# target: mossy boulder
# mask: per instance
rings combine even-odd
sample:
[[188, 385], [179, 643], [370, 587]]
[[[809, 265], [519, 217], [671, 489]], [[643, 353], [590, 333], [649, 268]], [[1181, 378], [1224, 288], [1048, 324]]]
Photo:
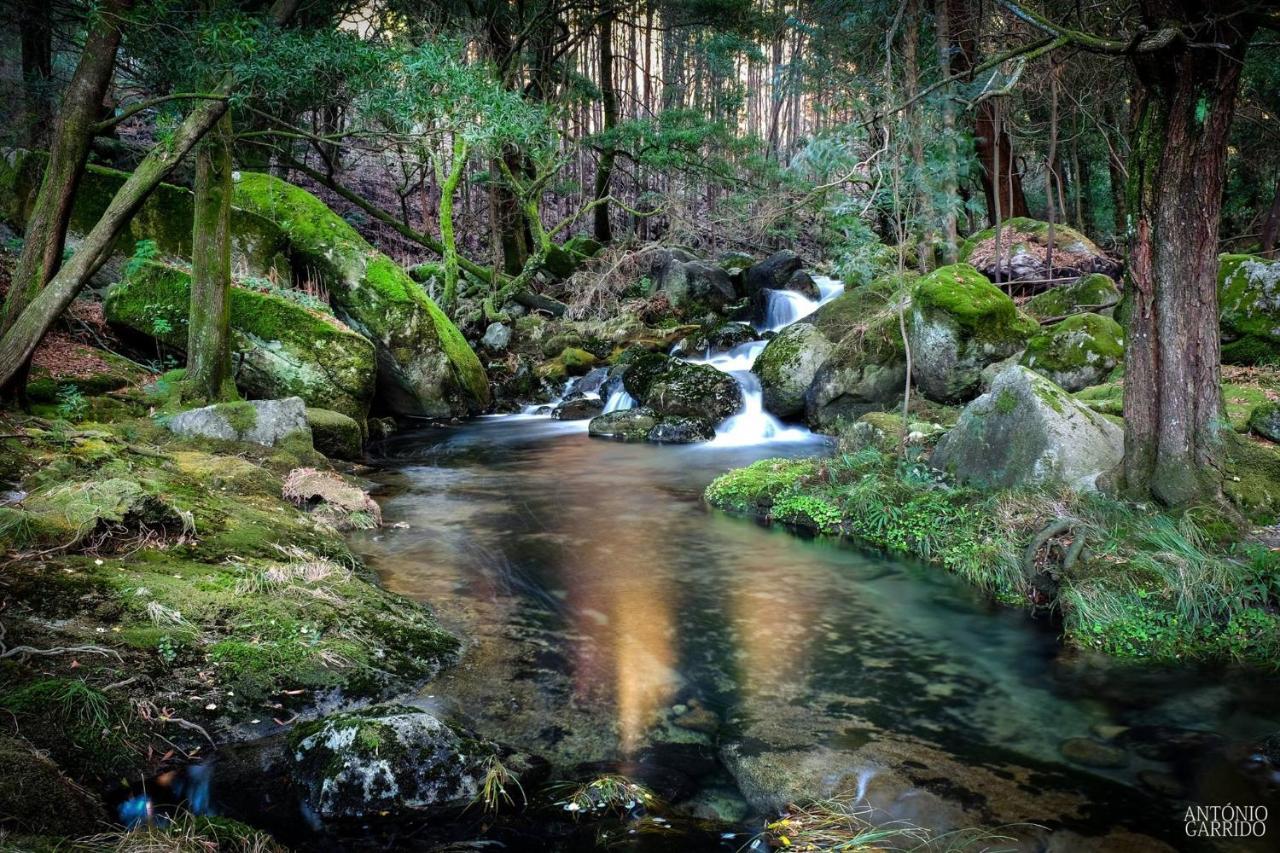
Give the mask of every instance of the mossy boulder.
[[26, 391], [29, 400], [39, 403], [55, 403], [63, 386], [72, 386], [87, 398], [122, 389], [139, 382], [147, 376], [146, 371], [136, 363], [109, 351], [64, 340], [55, 341], [47, 337], [35, 353]]
[[1084, 405], [1058, 386], [1026, 367], [1012, 365], [995, 378], [990, 390], [965, 407], [955, 427], [942, 437], [930, 460], [934, 466], [954, 476], [958, 481], [984, 488], [1009, 488], [1026, 485], [1059, 484], [1083, 491], [1096, 490], [1098, 477], [1118, 464], [1123, 454], [1123, 433], [1120, 427]]
[[1121, 292], [1115, 281], [1108, 276], [1100, 273], [1093, 273], [1081, 277], [1073, 282], [1057, 286], [1033, 296], [1023, 305], [1023, 309], [1032, 316], [1041, 321], [1089, 312], [1107, 314], [1120, 302]]
[[302, 436], [310, 446], [311, 438], [304, 402], [298, 397], [277, 400], [238, 401], [213, 405], [189, 410], [170, 416], [164, 423], [173, 434], [183, 437], [196, 437], [248, 442], [271, 447]]
[[1068, 391], [1074, 392], [1104, 382], [1124, 360], [1123, 331], [1114, 320], [1097, 314], [1085, 313], [1070, 316], [1060, 322], [1045, 328], [1028, 342], [1020, 363], [1041, 374]]
[[1018, 310], [1010, 297], [994, 285], [972, 265], [962, 263], [940, 268], [921, 279], [914, 288], [908, 335], [913, 357], [912, 377], [925, 396], [937, 402], [954, 403], [971, 399], [980, 388], [982, 371], [987, 365], [1007, 358], [1025, 347], [1026, 343], [1040, 328], [1035, 321]]
[[[374, 345], [326, 312], [276, 294], [235, 286], [230, 293], [230, 322], [233, 338], [233, 364], [237, 388], [245, 397], [271, 399], [299, 396], [310, 406], [330, 409], [361, 420], [366, 416], [374, 393], [377, 370]], [[167, 265], [149, 262], [109, 289], [103, 305], [108, 322], [157, 339], [175, 350], [184, 351], [187, 343], [191, 278], [187, 272]]]
[[683, 339], [680, 343], [680, 349], [687, 354], [695, 354], [713, 351], [724, 351], [758, 339], [759, 335], [750, 325], [742, 322], [728, 321], [699, 328], [697, 332]]
[[310, 428], [315, 449], [329, 458], [356, 460], [362, 458], [363, 434], [360, 423], [354, 419], [342, 413], [321, 408], [307, 407], [305, 411], [306, 420]]
[[660, 444], [689, 444], [712, 440], [715, 436], [714, 426], [705, 419], [676, 416], [663, 418], [648, 432], [647, 441]]
[[843, 419], [855, 419], [870, 411], [881, 408], [900, 397], [904, 389], [907, 373], [905, 354], [897, 315], [892, 312], [882, 312], [871, 316], [867, 324], [853, 328], [839, 340], [815, 374], [805, 395], [805, 419], [816, 429], [827, 430]]
[[[624, 388], [641, 404], [651, 409], [663, 418], [678, 417], [702, 420], [713, 426], [739, 411], [743, 403], [741, 389], [733, 377], [707, 365], [691, 364], [662, 356], [662, 361], [655, 363], [642, 359], [631, 365], [624, 378]], [[648, 373], [648, 377], [639, 377], [643, 373]]]
[[683, 261], [674, 256], [669, 256], [663, 264], [653, 266], [654, 281], [658, 291], [665, 293], [673, 306], [685, 312], [694, 312], [702, 310], [719, 311], [738, 297], [728, 272], [712, 264], [701, 260]]
[[1052, 278], [1079, 277], [1099, 272], [1115, 279], [1121, 272], [1121, 265], [1109, 257], [1094, 243], [1075, 229], [1059, 224], [1053, 226], [1052, 277], [1049, 268], [1049, 223], [1024, 217], [1014, 217], [1002, 222], [1000, 228], [1000, 262], [998, 272], [996, 262], [996, 230], [994, 226], [973, 234], [961, 247], [959, 259], [972, 265], [989, 278], [1005, 281], [1043, 281]]
[[1280, 261], [1267, 260], [1249, 255], [1225, 254], [1220, 257], [1219, 278], [1219, 296], [1223, 362], [1236, 364], [1280, 363]]
[[325, 285], [338, 318], [373, 342], [377, 352], [379, 400], [384, 407], [396, 414], [433, 417], [479, 413], [490, 403], [490, 390], [484, 367], [457, 327], [400, 266], [370, 246], [350, 225], [309, 192], [266, 174], [241, 172], [235, 181], [234, 203], [276, 222], [288, 235], [297, 264]]
[[769, 341], [755, 361], [752, 370], [759, 378], [762, 387], [764, 408], [780, 417], [791, 417], [804, 412], [806, 395], [818, 371], [835, 348], [836, 344], [812, 324], [801, 322], [785, 328]]
[[588, 426], [588, 434], [593, 437], [606, 438], [626, 442], [641, 442], [647, 440], [650, 432], [658, 423], [658, 416], [650, 409], [643, 407], [611, 412], [592, 418]]
[[1280, 442], [1280, 403], [1270, 401], [1257, 405], [1249, 415], [1248, 425], [1250, 431], [1273, 442]]
[[385, 704], [331, 716], [297, 726], [289, 735], [290, 755], [296, 777], [306, 792], [308, 805], [322, 820], [355, 819], [384, 815], [405, 816], [467, 807], [479, 794], [486, 760], [495, 751], [418, 708]]
[[[115, 250], [129, 256], [139, 241], [151, 240], [163, 256], [190, 259], [192, 248], [194, 199], [190, 190], [162, 182], [150, 194], [117, 240]], [[252, 211], [233, 207], [231, 214], [231, 239], [233, 266], [241, 275], [288, 281], [291, 275], [288, 238], [274, 222]], [[17, 150], [0, 160], [0, 216], [21, 228], [29, 216], [47, 160], [46, 153]], [[68, 230], [72, 235], [83, 236], [95, 225], [118, 190], [130, 176], [127, 172], [92, 164], [87, 167], [78, 186]]]

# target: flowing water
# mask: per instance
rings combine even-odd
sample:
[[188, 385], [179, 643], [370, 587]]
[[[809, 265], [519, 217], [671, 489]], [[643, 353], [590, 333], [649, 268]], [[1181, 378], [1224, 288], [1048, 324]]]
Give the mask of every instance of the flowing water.
[[[641, 775], [694, 814], [741, 820], [778, 785], [785, 800], [792, 776], [832, 781], [885, 814], [940, 827], [1035, 821], [1088, 836], [1118, 826], [1179, 843], [1186, 804], [1269, 804], [1275, 812], [1277, 779], [1250, 767], [1250, 744], [1280, 729], [1280, 694], [1275, 681], [1223, 672], [1129, 669], [1059, 651], [1053, 625], [989, 603], [944, 572], [830, 541], [808, 540], [709, 510], [700, 495], [715, 474], [765, 456], [828, 453], [820, 439], [739, 447], [630, 445], [589, 438], [573, 425], [516, 416], [395, 438], [385, 449], [383, 516], [409, 527], [364, 534], [356, 544], [391, 589], [427, 603], [468, 642], [461, 664], [432, 683], [422, 698], [428, 706], [460, 716], [484, 734], [549, 758], [558, 779], [618, 768]], [[1113, 738], [1125, 765], [1105, 770], [1070, 763], [1060, 750], [1072, 738]]]

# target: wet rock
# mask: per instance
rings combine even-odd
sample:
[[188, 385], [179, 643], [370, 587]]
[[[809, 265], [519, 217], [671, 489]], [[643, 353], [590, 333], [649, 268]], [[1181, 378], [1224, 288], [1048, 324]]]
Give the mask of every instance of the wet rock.
[[802, 270], [802, 260], [792, 250], [780, 250], [762, 261], [749, 267], [744, 273], [744, 284], [747, 296], [758, 302], [762, 297], [762, 291], [768, 289], [780, 290], [785, 289], [788, 283], [796, 273]]
[[714, 734], [721, 728], [721, 720], [716, 714], [696, 700], [691, 700], [682, 710], [674, 715], [673, 722], [676, 726], [693, 731], [705, 734]]
[[1138, 779], [1141, 784], [1163, 797], [1178, 799], [1185, 798], [1189, 794], [1186, 786], [1174, 776], [1154, 770], [1149, 769], [1138, 772]]
[[590, 371], [573, 384], [571, 391], [586, 394], [598, 394], [603, 397], [602, 388], [610, 376], [610, 368], [604, 367], [598, 367]]
[[1274, 442], [1280, 442], [1280, 403], [1272, 402], [1267, 402], [1258, 405], [1251, 412], [1248, 423], [1249, 429], [1256, 434]]
[[591, 419], [601, 414], [605, 404], [597, 397], [590, 397], [582, 396], [575, 399], [565, 401], [555, 407], [551, 414], [552, 419], [565, 421]]
[[481, 344], [486, 348], [493, 351], [505, 350], [510, 344], [512, 336], [511, 327], [499, 321], [488, 326], [481, 340]]
[[805, 398], [819, 369], [827, 360], [836, 345], [815, 326], [802, 322], [786, 327], [771, 339], [757, 358], [752, 370], [761, 380], [764, 408], [780, 417], [789, 417], [802, 413], [805, 407]]
[[715, 428], [706, 421], [694, 418], [676, 417], [665, 417], [648, 433], [647, 440], [654, 443], [677, 444], [695, 443], [710, 440], [715, 437]]
[[[1013, 281], [1043, 281], [1050, 278], [1049, 258], [1049, 223], [1024, 217], [1014, 217], [1002, 222], [1000, 234], [1000, 252], [996, 252], [996, 229], [992, 227], [976, 233], [963, 244], [960, 253], [960, 260], [971, 264], [992, 280]], [[1102, 273], [1114, 279], [1120, 274], [1121, 265], [1106, 255], [1099, 247], [1078, 231], [1056, 223], [1053, 227], [1052, 278], [1080, 277], [1093, 273]], [[998, 270], [996, 262], [998, 256], [1000, 261]]]
[[914, 289], [908, 335], [912, 353], [912, 377], [924, 395], [937, 402], [956, 403], [972, 399], [980, 389], [982, 369], [989, 364], [1007, 358], [1025, 347], [1028, 340], [1039, 331], [1039, 324], [1019, 311], [1009, 296], [993, 285], [977, 270], [967, 264], [956, 264], [938, 269], [921, 280]]
[[735, 789], [727, 787], [719, 787], [703, 788], [692, 797], [679, 805], [680, 809], [693, 817], [725, 824], [739, 824], [746, 820], [750, 812], [750, 806]]
[[1054, 287], [1031, 298], [1023, 306], [1024, 310], [1032, 316], [1041, 321], [1084, 313], [1097, 313], [1108, 315], [1121, 300], [1121, 292], [1114, 280], [1105, 274], [1094, 273], [1080, 277], [1075, 281]]
[[842, 420], [854, 420], [870, 411], [881, 409], [901, 396], [907, 375], [905, 355], [897, 317], [889, 314], [876, 316], [867, 326], [848, 332], [832, 350], [815, 375], [805, 397], [805, 416], [810, 425], [819, 429], [830, 429]]
[[797, 271], [790, 276], [784, 285], [783, 289], [799, 293], [810, 299], [816, 300], [820, 298], [821, 293], [810, 273], [802, 269]]
[[700, 329], [698, 333], [683, 340], [681, 348], [685, 353], [690, 355], [712, 351], [722, 351], [731, 349], [739, 345], [758, 339], [759, 336], [748, 323], [729, 321], [707, 328]]
[[630, 364], [623, 380], [624, 389], [635, 399], [662, 417], [690, 418], [716, 424], [740, 410], [742, 406], [741, 388], [732, 377], [708, 365], [690, 364], [658, 354], [645, 354]]
[[305, 411], [306, 420], [311, 430], [315, 449], [329, 458], [349, 460], [356, 460], [363, 456], [363, 435], [359, 422], [341, 413], [322, 409], [308, 407]]
[[492, 751], [426, 712], [411, 707], [384, 705], [335, 715], [299, 725], [289, 736], [290, 757], [297, 779], [306, 792], [307, 804], [322, 819], [362, 818], [382, 814], [403, 815], [466, 807], [480, 793], [483, 761]]
[[1249, 255], [1227, 254], [1220, 257], [1219, 280], [1219, 296], [1223, 362], [1235, 364], [1255, 364], [1272, 358], [1280, 345], [1280, 261], [1272, 261]]
[[1074, 763], [1089, 767], [1104, 768], [1117, 768], [1127, 766], [1130, 757], [1124, 750], [1089, 738], [1078, 737], [1063, 741], [1059, 748], [1063, 756]]
[[645, 441], [658, 422], [657, 416], [651, 409], [640, 407], [601, 415], [593, 418], [588, 426], [588, 434], [594, 437], [607, 438], [627, 442]]
[[200, 437], [257, 443], [266, 446], [274, 446], [286, 438], [297, 435], [305, 436], [310, 445], [311, 435], [306, 416], [306, 408], [302, 398], [294, 397], [280, 400], [260, 400], [223, 403], [182, 412], [168, 419], [166, 426], [174, 434], [185, 437]]
[[1075, 314], [1042, 330], [1028, 341], [1021, 362], [1071, 393], [1104, 382], [1124, 360], [1123, 329], [1112, 319], [1093, 313]]
[[1076, 400], [1060, 388], [1024, 366], [1006, 368], [994, 381], [990, 390], [965, 407], [955, 427], [942, 437], [931, 459], [932, 465], [955, 476], [959, 481], [985, 487], [1004, 488], [1027, 484], [1062, 483], [1081, 490], [1095, 490], [1098, 476], [1118, 464], [1123, 454], [1123, 433], [1121, 428]]

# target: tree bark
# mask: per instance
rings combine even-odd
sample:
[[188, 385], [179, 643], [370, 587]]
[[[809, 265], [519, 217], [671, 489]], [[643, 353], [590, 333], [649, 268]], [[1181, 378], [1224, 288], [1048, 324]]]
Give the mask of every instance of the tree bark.
[[53, 99], [51, 90], [52, 64], [52, 26], [49, 1], [45, 0], [23, 0], [19, 14], [21, 61], [24, 86], [25, 130], [26, 144], [33, 149], [42, 149], [48, 145], [53, 115]]
[[440, 306], [448, 313], [452, 311], [456, 298], [459, 273], [459, 256], [454, 229], [454, 198], [467, 161], [467, 143], [461, 135], [454, 135], [447, 174], [440, 170], [438, 176], [441, 187], [439, 218], [445, 270], [445, 280]]
[[197, 148], [194, 199], [192, 266], [186, 373], [184, 380], [184, 399], [215, 402], [237, 398], [231, 370], [230, 309], [231, 261], [232, 134], [230, 113], [226, 112]]
[[[66, 241], [66, 235], [74, 199], [85, 165], [104, 97], [113, 75], [116, 55], [121, 36], [121, 15], [131, 8], [134, 0], [111, 0], [94, 17], [92, 26], [66, 94], [54, 128], [52, 144], [42, 180], [24, 230], [25, 239], [0, 316], [0, 337], [14, 326], [22, 312], [59, 270]], [[18, 367], [0, 383], [5, 397], [21, 396], [25, 389], [28, 353]]]
[[1265, 256], [1270, 257], [1274, 255], [1277, 243], [1277, 238], [1280, 234], [1280, 181], [1278, 181], [1271, 205], [1262, 226], [1261, 233], [1261, 253]]
[[[611, 8], [601, 13], [599, 27], [599, 70], [603, 112], [603, 130], [607, 134], [616, 127], [618, 119], [618, 103], [614, 80], [614, 60], [612, 43], [614, 14]], [[595, 178], [593, 199], [600, 202], [593, 211], [595, 239], [604, 244], [612, 241], [609, 203], [600, 200], [608, 197], [616, 153], [608, 142], [600, 154]]]
[[[16, 318], [0, 341], [0, 387], [7, 386], [22, 369], [49, 328], [77, 295], [87, 281], [105, 262], [117, 237], [152, 191], [214, 125], [228, 108], [226, 99], [237, 86], [235, 72], [227, 72], [207, 100], [199, 100], [185, 119], [164, 142], [153, 147], [117, 192], [98, 221], [69, 260]], [[275, 0], [269, 15], [276, 24], [284, 24], [292, 15], [301, 0]]]
[[[958, 179], [957, 154], [955, 142], [955, 121], [954, 108], [949, 97], [943, 97], [941, 111], [942, 130], [945, 155], [941, 192], [944, 203], [940, 219], [940, 260], [943, 265], [954, 264], [958, 257], [958, 229], [956, 211], [956, 204], [958, 196]], [[936, 47], [940, 73], [948, 74], [951, 39], [947, 0], [935, 0]]]
[[[1217, 289], [1218, 239], [1228, 137], [1246, 49], [1252, 32], [1243, 19], [1225, 15], [1211, 23], [1182, 0], [1142, 0], [1143, 22], [1152, 27], [1179, 19], [1195, 35], [1152, 53], [1134, 55], [1137, 80], [1132, 150], [1129, 168], [1128, 204], [1132, 225], [1129, 231], [1128, 290], [1133, 302], [1126, 343], [1125, 413], [1125, 455], [1122, 467], [1122, 485], [1129, 495], [1176, 506], [1221, 499], [1222, 415]], [[1225, 46], [1211, 50], [1187, 47], [1190, 40]]]

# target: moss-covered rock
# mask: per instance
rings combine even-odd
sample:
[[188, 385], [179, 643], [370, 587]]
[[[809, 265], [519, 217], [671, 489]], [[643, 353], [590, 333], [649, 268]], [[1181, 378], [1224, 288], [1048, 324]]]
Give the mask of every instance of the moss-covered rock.
[[1219, 278], [1219, 295], [1223, 361], [1235, 364], [1271, 364], [1280, 361], [1280, 261], [1271, 261], [1248, 255], [1225, 254], [1220, 257]]
[[731, 376], [707, 365], [686, 363], [678, 360], [655, 354], [638, 359], [630, 365], [623, 379], [625, 389], [642, 405], [651, 409], [663, 419], [675, 417], [696, 419], [714, 425], [739, 411], [742, 406], [742, 394], [739, 385]]
[[715, 436], [715, 429], [712, 423], [702, 418], [674, 416], [662, 418], [648, 433], [647, 438], [649, 442], [660, 444], [689, 444], [712, 440]]
[[1117, 465], [1123, 454], [1123, 430], [1045, 378], [1023, 366], [1012, 366], [997, 376], [990, 390], [966, 406], [955, 427], [941, 439], [931, 459], [934, 466], [955, 476], [961, 482], [988, 488], [1006, 488], [1024, 485], [1059, 483], [1078, 490], [1095, 490], [1098, 476]]
[[897, 316], [890, 311], [871, 316], [867, 324], [853, 329], [840, 339], [816, 373], [805, 395], [805, 418], [815, 429], [830, 430], [842, 419], [851, 420], [898, 399], [903, 392], [907, 375], [905, 353]]
[[[56, 403], [62, 389], [67, 386], [73, 387], [86, 398], [126, 388], [143, 380], [148, 375], [144, 369], [130, 360], [105, 350], [69, 341], [45, 339], [35, 353], [27, 386], [28, 400], [39, 403]], [[93, 407], [95, 401], [89, 401], [89, 407]]]
[[41, 835], [82, 836], [97, 832], [108, 821], [100, 801], [82, 788], [73, 784], [48, 757], [37, 752], [27, 743], [6, 735], [0, 735], [0, 848], [4, 843], [4, 830]]
[[360, 423], [345, 414], [330, 410], [307, 406], [306, 411], [306, 419], [310, 428], [315, 448], [329, 458], [355, 460], [362, 457], [363, 433]]
[[980, 388], [982, 369], [989, 364], [1005, 359], [1022, 349], [1039, 328], [1035, 321], [1019, 311], [1009, 296], [993, 285], [973, 266], [961, 263], [937, 269], [919, 281], [913, 290], [911, 317], [908, 331], [913, 361], [912, 376], [924, 395], [938, 402], [953, 403], [971, 399]]
[[379, 815], [403, 815], [467, 807], [479, 794], [486, 760], [495, 750], [465, 736], [421, 709], [387, 704], [335, 715], [297, 726], [290, 735], [291, 760], [313, 812], [323, 819], [363, 818]]
[[1041, 321], [1089, 312], [1107, 314], [1120, 302], [1121, 292], [1115, 281], [1108, 276], [1100, 273], [1091, 273], [1076, 280], [1047, 290], [1034, 296], [1023, 305], [1024, 310], [1032, 316]]
[[[989, 278], [1005, 281], [1043, 281], [1051, 278], [1049, 266], [1049, 223], [1024, 217], [1013, 217], [1001, 223], [999, 276], [996, 267], [996, 230], [994, 226], [974, 234], [961, 246], [959, 261], [970, 263]], [[1055, 223], [1053, 230], [1052, 278], [1084, 276], [1093, 273], [1102, 273], [1114, 279], [1120, 274], [1120, 265], [1109, 257], [1095, 244], [1081, 233], [1067, 226]]]
[[1068, 391], [1074, 392], [1105, 381], [1123, 361], [1123, 329], [1113, 320], [1096, 313], [1074, 314], [1051, 326], [1044, 328], [1028, 342], [1020, 363], [1034, 370]]
[[1257, 405], [1251, 412], [1248, 421], [1248, 428], [1254, 433], [1275, 442], [1280, 442], [1280, 403], [1270, 401]]
[[[117, 240], [116, 249], [123, 254], [132, 254], [136, 243], [143, 240], [153, 241], [162, 256], [191, 259], [193, 227], [193, 194], [185, 188], [161, 183], [151, 193]], [[275, 223], [253, 211], [233, 207], [231, 215], [231, 235], [233, 267], [242, 275], [288, 281], [291, 275], [288, 238]], [[20, 227], [30, 213], [47, 158], [43, 152], [16, 151], [0, 162], [0, 197], [5, 205], [1, 216]], [[97, 165], [88, 165], [78, 187], [69, 227], [70, 234], [81, 236], [87, 233], [99, 219], [118, 190], [129, 177], [128, 173]]]
[[405, 271], [370, 245], [347, 223], [309, 192], [268, 175], [239, 172], [234, 191], [235, 204], [276, 222], [288, 235], [297, 264], [326, 285], [339, 318], [375, 343], [378, 366], [378, 396], [385, 407], [397, 414], [432, 417], [477, 413], [491, 402], [485, 369], [459, 330]]
[[[361, 420], [367, 414], [374, 391], [377, 370], [374, 345], [330, 315], [275, 294], [233, 286], [230, 301], [230, 321], [233, 337], [233, 365], [237, 387], [245, 397], [271, 399], [298, 396], [310, 406], [330, 409]], [[190, 290], [190, 274], [172, 266], [149, 262], [109, 289], [103, 306], [109, 322], [158, 339], [175, 350], [184, 351], [187, 343]]]
[[768, 342], [755, 361], [752, 371], [759, 377], [763, 393], [764, 408], [780, 417], [790, 417], [804, 412], [806, 395], [818, 371], [835, 347], [835, 343], [813, 325], [802, 322], [786, 327]]

